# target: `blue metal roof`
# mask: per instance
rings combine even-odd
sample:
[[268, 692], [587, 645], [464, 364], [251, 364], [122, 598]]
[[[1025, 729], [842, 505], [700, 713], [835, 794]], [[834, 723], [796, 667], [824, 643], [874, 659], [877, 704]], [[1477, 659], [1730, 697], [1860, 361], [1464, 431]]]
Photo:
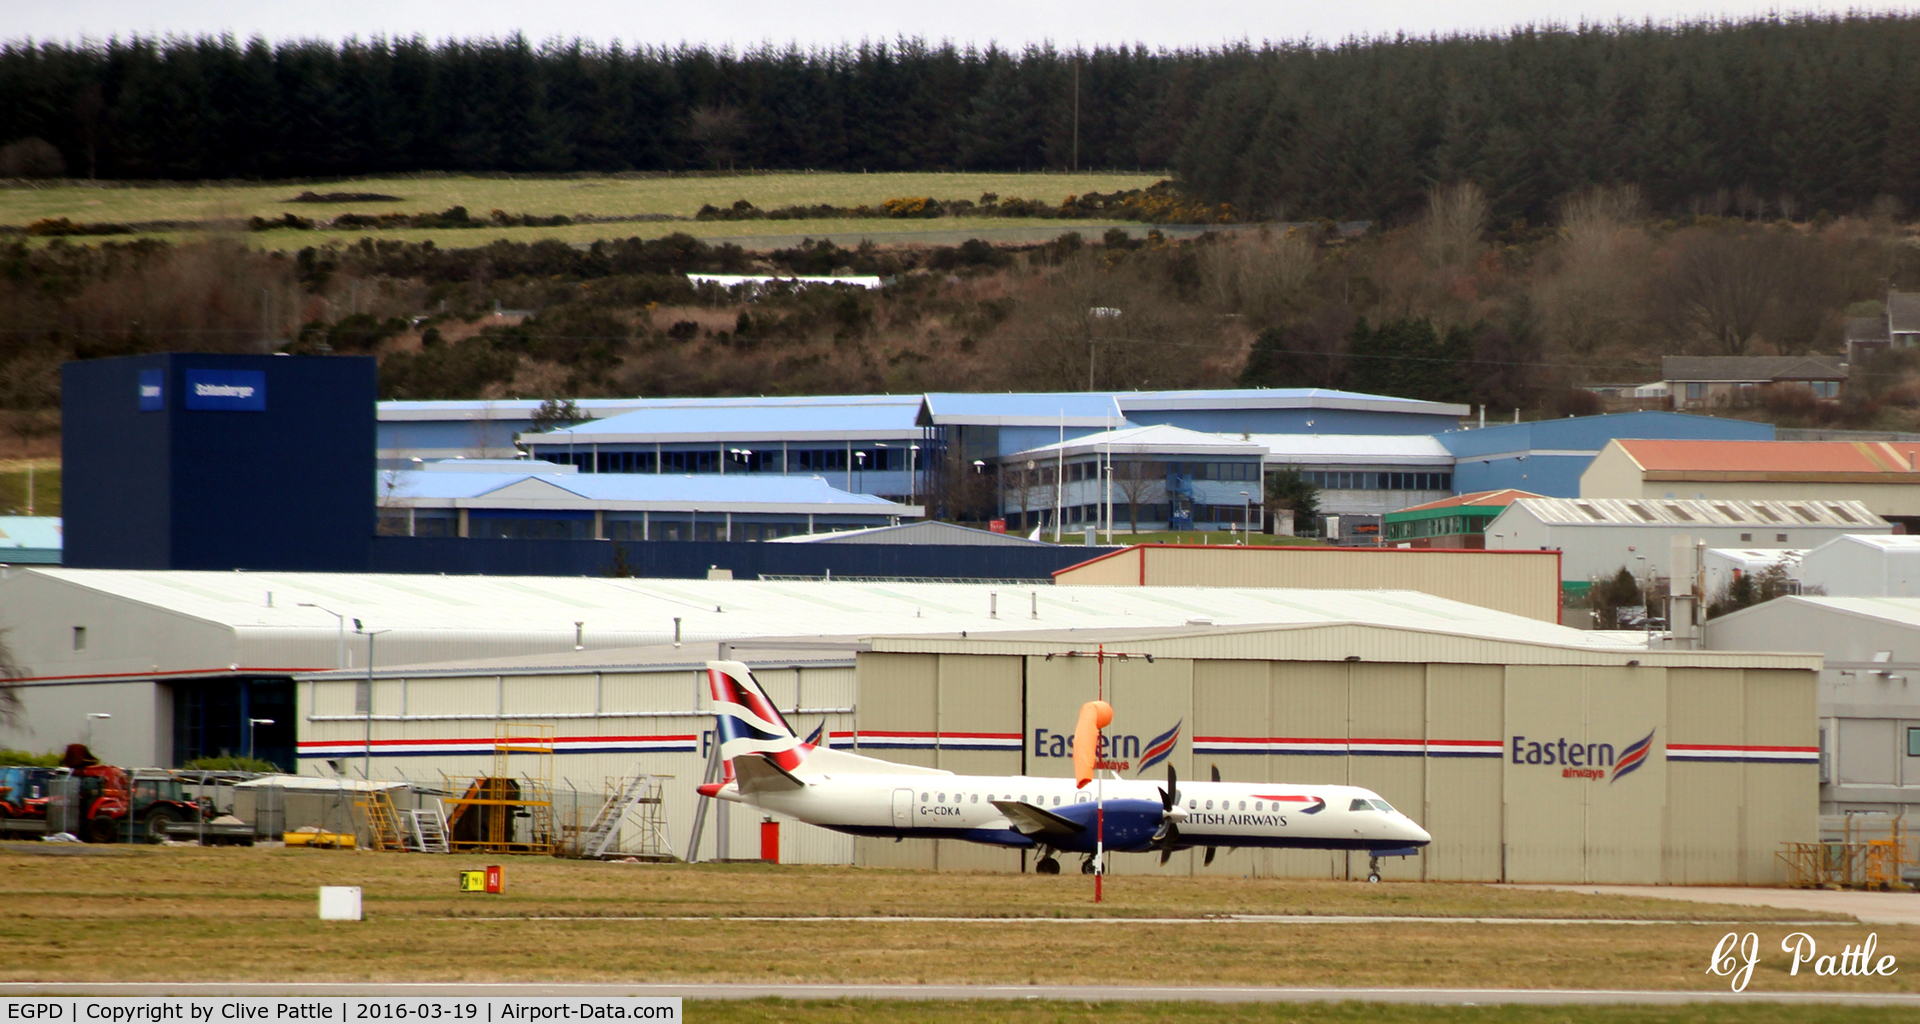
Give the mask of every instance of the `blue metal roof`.
[[1555, 451], [1595, 453], [1613, 439], [1774, 440], [1773, 425], [1746, 421], [1658, 411], [1644, 411], [1499, 425], [1437, 434], [1437, 439], [1458, 458], [1527, 451]]
[[523, 435], [523, 440], [542, 446], [590, 443], [635, 443], [704, 441], [807, 440], [882, 440], [915, 438], [920, 434], [915, 422], [919, 396], [862, 396], [854, 398], [827, 397], [742, 400], [677, 400], [574, 426], [570, 429]]
[[1125, 417], [1111, 393], [1093, 392], [1056, 392], [1052, 393], [928, 393], [922, 397], [923, 422], [930, 424], [1035, 425], [1057, 424], [1063, 416], [1067, 426], [1090, 425], [1117, 428], [1125, 425]]

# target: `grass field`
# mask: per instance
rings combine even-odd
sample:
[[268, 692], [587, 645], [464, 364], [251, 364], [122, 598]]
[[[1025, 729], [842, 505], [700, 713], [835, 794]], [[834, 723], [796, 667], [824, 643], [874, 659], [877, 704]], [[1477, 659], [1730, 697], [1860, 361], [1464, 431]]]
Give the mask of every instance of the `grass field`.
[[[79, 223], [128, 223], [274, 217], [290, 212], [313, 219], [347, 213], [436, 212], [458, 205], [480, 218], [497, 209], [516, 214], [614, 217], [656, 215], [690, 217], [704, 204], [727, 206], [742, 198], [763, 209], [825, 203], [841, 206], [874, 205], [899, 196], [976, 199], [985, 192], [1057, 203], [1069, 194], [1146, 187], [1162, 175], [1098, 173], [1064, 174], [902, 174], [786, 173], [758, 175], [649, 178], [508, 179], [449, 176], [408, 176], [305, 185], [227, 183], [141, 187], [76, 185], [0, 188], [0, 225], [24, 226], [38, 220], [63, 217]], [[858, 232], [937, 232], [1057, 228], [1056, 233], [1092, 222], [952, 218], [931, 220], [667, 222], [630, 222], [539, 228], [342, 232], [282, 230], [248, 235], [255, 245], [285, 248], [370, 236], [469, 247], [501, 238], [527, 239], [552, 237], [574, 242], [614, 237], [653, 237], [681, 229], [702, 237], [757, 235], [827, 235], [857, 239]], [[397, 196], [397, 201], [332, 204], [294, 203], [286, 201], [309, 189], [316, 192], [365, 192]]]
[[[1806, 929], [1825, 947], [1862, 941], [1869, 929], [1851, 922], [1791, 927], [1773, 922], [1806, 917], [1775, 910], [1458, 885], [1363, 884], [1210, 878], [1127, 878], [1111, 886], [1110, 903], [1094, 907], [1085, 878], [759, 866], [649, 866], [506, 858], [506, 896], [460, 895], [454, 874], [485, 859], [276, 849], [47, 848], [0, 843], [1, 980], [393, 981], [670, 981], [1071, 982], [1265, 985], [1718, 988], [1702, 971], [1713, 945], [1735, 921], [1773, 938]], [[1222, 913], [1683, 920], [1687, 924], [1235, 923], [1203, 920]], [[1761, 963], [1754, 989], [1914, 991], [1920, 978], [1790, 978], [1776, 956]], [[316, 885], [360, 885], [369, 919], [357, 925], [320, 925], [314, 919]], [[1920, 950], [1920, 928], [1877, 927], [1881, 949], [1908, 963]], [[969, 921], [844, 922], [806, 919], [826, 915], [959, 916]], [[1194, 917], [1194, 923], [1062, 922], [1092, 916]], [[102, 958], [101, 948], [138, 949], [138, 957]], [[736, 921], [747, 914], [792, 919]]]
[[0, 515], [27, 515], [29, 491], [28, 466], [30, 461], [33, 470], [31, 491], [33, 514], [39, 516], [59, 516], [61, 512], [62, 476], [60, 458], [38, 458], [32, 459], [0, 459]]

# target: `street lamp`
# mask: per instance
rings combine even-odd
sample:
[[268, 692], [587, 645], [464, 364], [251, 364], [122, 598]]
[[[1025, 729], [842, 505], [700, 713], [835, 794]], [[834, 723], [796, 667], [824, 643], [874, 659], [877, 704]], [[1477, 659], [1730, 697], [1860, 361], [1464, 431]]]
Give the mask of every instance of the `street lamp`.
[[344, 627], [345, 617], [341, 614], [313, 603], [307, 602], [299, 602], [298, 607], [313, 608], [334, 616], [337, 621], [336, 670], [344, 668], [345, 652], [344, 638], [345, 632]]
[[254, 756], [255, 744], [254, 734], [255, 728], [260, 724], [273, 725], [275, 720], [266, 718], [249, 718], [247, 757], [251, 760]]
[[750, 449], [740, 448], [728, 448], [729, 455], [733, 456], [744, 466], [749, 466], [749, 460], [753, 453]]
[[1243, 516], [1241, 524], [1242, 539], [1243, 545], [1250, 545], [1249, 517], [1250, 513], [1250, 495], [1248, 491], [1241, 491], [1240, 494], [1243, 499]]
[[864, 494], [864, 468], [868, 453], [862, 450], [856, 450], [854, 454], [856, 462], [856, 491]]
[[86, 722], [85, 741], [90, 750], [91, 744], [92, 725], [94, 720], [104, 720], [113, 718], [111, 713], [97, 712], [92, 713], [86, 713], [85, 718]]
[[919, 445], [913, 444], [908, 447], [909, 453], [909, 504], [913, 504], [917, 496], [917, 454], [920, 449]]
[[363, 778], [370, 782], [372, 701], [373, 693], [375, 637], [392, 630], [365, 631], [360, 619], [354, 618], [355, 634], [364, 635], [368, 638], [368, 648], [365, 713], [365, 742], [363, 760]]

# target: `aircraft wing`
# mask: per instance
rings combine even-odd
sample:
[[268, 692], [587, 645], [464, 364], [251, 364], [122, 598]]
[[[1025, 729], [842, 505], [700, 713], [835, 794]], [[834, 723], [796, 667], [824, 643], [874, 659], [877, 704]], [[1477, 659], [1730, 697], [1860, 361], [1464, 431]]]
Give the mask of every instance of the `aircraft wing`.
[[735, 757], [734, 766], [738, 788], [744, 794], [786, 791], [802, 788], [805, 784], [765, 755], [759, 753]]
[[1085, 827], [1035, 805], [1019, 801], [996, 800], [991, 803], [1007, 817], [1015, 829], [1024, 835], [1033, 836], [1038, 835], [1065, 838], [1079, 835], [1085, 831]]

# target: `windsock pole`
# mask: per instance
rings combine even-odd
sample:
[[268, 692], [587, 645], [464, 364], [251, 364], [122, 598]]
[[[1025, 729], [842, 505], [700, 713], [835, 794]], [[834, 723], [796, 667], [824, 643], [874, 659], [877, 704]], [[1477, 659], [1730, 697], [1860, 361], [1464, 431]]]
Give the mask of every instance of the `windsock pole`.
[[[1104, 823], [1103, 780], [1098, 773], [1100, 748], [1104, 746], [1104, 733], [1100, 732], [1097, 744], [1095, 773], [1096, 789], [1096, 821], [1095, 884], [1095, 903], [1101, 903], [1103, 898], [1104, 860]], [[1104, 643], [1097, 647], [1097, 685], [1098, 699], [1104, 702]]]

